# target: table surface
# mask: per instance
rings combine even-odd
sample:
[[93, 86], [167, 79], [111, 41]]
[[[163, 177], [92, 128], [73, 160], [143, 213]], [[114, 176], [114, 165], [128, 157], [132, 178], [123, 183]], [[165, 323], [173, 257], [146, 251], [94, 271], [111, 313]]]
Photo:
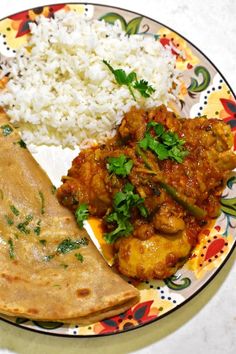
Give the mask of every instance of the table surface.
[[[42, 354], [105, 353], [155, 353], [168, 354], [189, 353], [193, 354], [203, 352], [209, 354], [234, 354], [236, 349], [236, 266], [235, 262], [236, 252], [234, 252], [227, 263], [212, 282], [195, 298], [178, 310], [157, 322], [137, 330], [115, 336], [95, 338], [60, 338], [29, 332], [2, 322], [0, 324], [0, 353], [4, 353], [7, 349], [20, 354]], [[236, 92], [236, 74], [234, 77], [236, 58], [236, 24], [235, 20], [236, 6], [236, 1], [226, 0], [210, 0], [206, 1], [190, 0], [94, 0], [90, 2], [122, 7], [151, 17], [171, 27], [190, 40], [209, 57], [223, 74], [230, 85]], [[1, 0], [0, 7], [0, 18], [31, 7], [53, 3], [59, 3], [64, 1], [28, 0], [21, 1], [15, 0]]]

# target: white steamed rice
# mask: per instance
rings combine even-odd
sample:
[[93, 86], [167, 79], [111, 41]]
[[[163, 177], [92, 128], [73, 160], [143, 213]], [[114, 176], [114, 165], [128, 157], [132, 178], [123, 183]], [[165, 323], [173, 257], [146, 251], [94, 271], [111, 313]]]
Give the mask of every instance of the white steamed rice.
[[[111, 136], [125, 113], [134, 105], [146, 108], [163, 104], [167, 104], [169, 100], [174, 98], [172, 87], [177, 80], [177, 72], [175, 68], [175, 57], [157, 41], [152, 36], [138, 35], [127, 36], [120, 26], [118, 21], [114, 26], [101, 21], [84, 19], [74, 12], [67, 13], [58, 13], [54, 20], [42, 17], [38, 20], [38, 24], [31, 24], [31, 36], [28, 44], [17, 53], [16, 57], [9, 62], [7, 66], [3, 66], [2, 76], [6, 71], [10, 71], [10, 78], [5, 91], [0, 93], [0, 105], [4, 107], [10, 117], [12, 123], [20, 127], [23, 139], [28, 143], [39, 145], [59, 145], [73, 147], [78, 146], [83, 147], [95, 142], [102, 142], [106, 137]], [[124, 69], [127, 73], [135, 71], [139, 80], [144, 79], [156, 90], [149, 98], [143, 98], [135, 91], [137, 102], [135, 102], [126, 86], [120, 86], [115, 82], [114, 77], [102, 61], [104, 58], [115, 68]]]

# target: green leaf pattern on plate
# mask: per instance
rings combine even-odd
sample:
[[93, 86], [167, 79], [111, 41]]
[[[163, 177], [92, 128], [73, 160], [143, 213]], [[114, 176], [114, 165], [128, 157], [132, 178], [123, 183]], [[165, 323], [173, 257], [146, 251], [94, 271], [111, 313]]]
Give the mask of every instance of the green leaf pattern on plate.
[[[191, 281], [190, 279], [186, 277], [181, 279], [180, 276], [174, 275], [164, 280], [165, 283], [170, 289], [175, 290], [182, 290], [190, 286], [191, 285]], [[180, 283], [176, 283], [175, 281], [177, 280], [181, 282]]]
[[203, 66], [196, 66], [194, 72], [197, 77], [200, 75], [202, 76], [202, 81], [199, 83], [197, 79], [193, 78], [191, 78], [191, 82], [188, 88], [188, 91], [194, 93], [198, 93], [203, 91], [209, 86], [211, 78], [209, 71]]
[[129, 35], [136, 34], [139, 32], [140, 25], [143, 18], [144, 17], [138, 17], [134, 18], [127, 23], [125, 19], [120, 15], [116, 13], [110, 12], [111, 13], [107, 13], [99, 18], [101, 20], [103, 20], [108, 23], [113, 24], [117, 21], [119, 21], [123, 30]]

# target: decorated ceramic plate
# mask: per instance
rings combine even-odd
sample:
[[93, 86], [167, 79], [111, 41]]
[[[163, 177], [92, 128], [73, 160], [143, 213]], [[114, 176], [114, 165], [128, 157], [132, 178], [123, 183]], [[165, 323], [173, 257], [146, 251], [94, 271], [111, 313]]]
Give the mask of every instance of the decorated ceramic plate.
[[[128, 35], [143, 34], [154, 36], [162, 45], [171, 47], [172, 54], [176, 57], [176, 65], [181, 74], [179, 98], [181, 115], [188, 117], [203, 116], [221, 118], [230, 125], [232, 132], [236, 131], [236, 103], [234, 94], [224, 78], [206, 56], [202, 53], [187, 40], [168, 27], [144, 16], [118, 8], [88, 4], [77, 4], [73, 3], [47, 6], [31, 9], [8, 17], [0, 21], [0, 54], [5, 57], [10, 57], [14, 56], [19, 47], [26, 42], [29, 31], [29, 24], [39, 16], [53, 17], [55, 12], [64, 11], [76, 11], [81, 17], [101, 19], [113, 25], [117, 20]], [[225, 263], [231, 254], [236, 244], [236, 192], [236, 176], [228, 180], [226, 188], [221, 199], [221, 214], [211, 227], [205, 228], [199, 236], [199, 242], [188, 262], [173, 276], [163, 281], [156, 280], [143, 282], [128, 280], [140, 290], [141, 297], [140, 302], [123, 314], [87, 326], [71, 325], [60, 323], [48, 323], [4, 316], [0, 317], [5, 321], [29, 330], [62, 336], [97, 336], [115, 334], [134, 329], [155, 321], [169, 314], [180, 307], [196, 295], [210, 282]], [[71, 153], [67, 148], [63, 153], [63, 163], [58, 164], [54, 150], [46, 147], [34, 152], [34, 156], [40, 163], [54, 183], [58, 185], [61, 177], [70, 165], [72, 158], [76, 153]], [[90, 220], [87, 229], [98, 240], [97, 246], [109, 262], [109, 256], [104, 248], [98, 221]], [[233, 144], [236, 149], [236, 137]]]

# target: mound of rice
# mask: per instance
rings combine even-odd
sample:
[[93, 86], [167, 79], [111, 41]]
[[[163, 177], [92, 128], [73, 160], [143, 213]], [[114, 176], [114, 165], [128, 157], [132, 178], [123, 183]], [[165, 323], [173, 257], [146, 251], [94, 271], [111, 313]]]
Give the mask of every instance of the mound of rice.
[[[152, 107], [163, 103], [167, 104], [174, 96], [172, 88], [177, 76], [175, 68], [175, 57], [156, 40], [152, 36], [138, 35], [127, 36], [118, 22], [113, 26], [102, 21], [94, 20], [86, 20], [73, 12], [58, 13], [54, 20], [43, 17], [39, 18], [38, 24], [31, 24], [31, 35], [28, 44], [17, 53], [15, 58], [8, 63], [2, 72], [10, 71], [10, 78], [5, 91], [0, 93], [0, 105], [4, 107], [10, 117], [12, 123], [19, 127], [24, 141], [38, 145], [60, 145], [64, 147], [87, 146], [95, 142], [101, 142], [114, 133], [114, 129], [131, 106]], [[135, 102], [126, 86], [120, 86], [116, 83], [113, 75], [103, 62], [103, 59], [109, 62], [116, 69], [123, 69], [128, 73], [135, 70], [138, 80], [145, 79], [156, 91], [148, 98], [144, 98], [135, 90], [137, 101]]]

